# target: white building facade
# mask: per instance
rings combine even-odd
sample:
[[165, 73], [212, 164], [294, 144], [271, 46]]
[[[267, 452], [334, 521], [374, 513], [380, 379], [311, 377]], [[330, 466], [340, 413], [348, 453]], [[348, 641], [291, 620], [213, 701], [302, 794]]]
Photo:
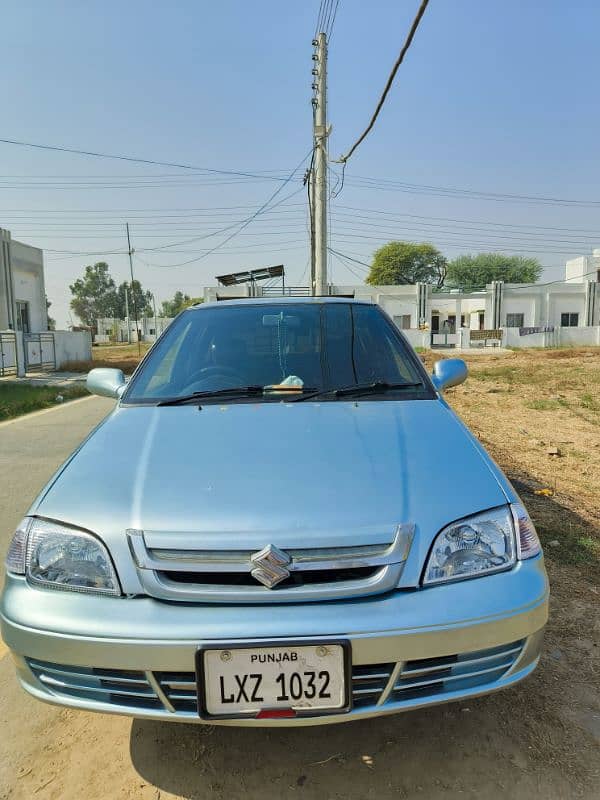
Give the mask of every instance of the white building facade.
[[0, 228], [0, 330], [18, 330], [24, 332], [41, 332], [48, 330], [44, 276], [43, 252], [39, 249], [12, 239], [9, 231]]
[[70, 361], [91, 360], [91, 338], [87, 332], [49, 331], [45, 288], [43, 250], [12, 239], [10, 231], [0, 228], [0, 376], [16, 374], [22, 376], [29, 372], [62, 368]]
[[[466, 347], [492, 344], [515, 347], [574, 345], [600, 345], [600, 283], [586, 276], [578, 281], [574, 280], [532, 285], [492, 283], [483, 291], [467, 293], [456, 290], [438, 291], [428, 284], [382, 286], [360, 285], [329, 285], [329, 295], [356, 298], [378, 303], [390, 316], [415, 347]], [[264, 291], [259, 284], [244, 284], [237, 286], [206, 287], [204, 294], [205, 303], [241, 297], [276, 296], [277, 291], [272, 287]], [[287, 287], [285, 294], [309, 294], [303, 287]]]
[[565, 268], [565, 281], [571, 283], [583, 283], [589, 280], [600, 282], [600, 248], [597, 248], [592, 251], [592, 255], [578, 257], [567, 261]]
[[97, 320], [97, 333], [94, 337], [94, 344], [102, 344], [111, 342], [122, 343], [138, 341], [138, 330], [140, 341], [149, 342], [155, 341], [172, 321], [172, 318], [157, 316], [144, 316], [138, 320], [137, 329], [135, 319], [123, 320], [115, 318], [101, 318]]

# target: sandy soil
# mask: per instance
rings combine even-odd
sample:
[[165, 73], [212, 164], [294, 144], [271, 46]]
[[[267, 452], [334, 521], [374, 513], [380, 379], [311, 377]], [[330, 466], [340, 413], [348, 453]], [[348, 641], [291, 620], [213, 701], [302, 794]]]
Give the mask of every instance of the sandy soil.
[[302, 797], [312, 800], [332, 798], [532, 798], [596, 798], [600, 797], [600, 582], [597, 575], [600, 558], [600, 354], [592, 349], [514, 353], [501, 357], [481, 355], [469, 359], [473, 374], [466, 385], [448, 393], [448, 398], [514, 482], [533, 515], [545, 543], [552, 588], [552, 609], [541, 666], [529, 680], [512, 690], [489, 697], [371, 721], [307, 729], [271, 731], [163, 724], [81, 713], [44, 706], [18, 692], [9, 658], [0, 660], [0, 800], [132, 798], [208, 798], [229, 798]]

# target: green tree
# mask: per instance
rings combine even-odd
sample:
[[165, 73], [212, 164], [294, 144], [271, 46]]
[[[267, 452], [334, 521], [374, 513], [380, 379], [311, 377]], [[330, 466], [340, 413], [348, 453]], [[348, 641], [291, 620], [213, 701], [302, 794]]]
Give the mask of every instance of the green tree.
[[134, 313], [137, 309], [138, 320], [144, 316], [152, 313], [152, 293], [143, 289], [139, 281], [135, 280], [131, 283], [125, 282], [121, 283], [116, 290], [116, 317], [124, 320], [126, 317], [126, 308], [125, 295], [127, 289], [128, 295], [128, 306], [130, 319], [134, 319]]
[[97, 262], [96, 264], [86, 266], [83, 278], [78, 279], [69, 287], [73, 296], [70, 303], [72, 309], [83, 324], [96, 330], [96, 319], [116, 316], [117, 306], [117, 294], [114, 281], [110, 275], [108, 263], [104, 262]]
[[392, 241], [377, 250], [373, 257], [373, 261], [366, 282], [373, 285], [384, 285], [413, 284], [418, 282], [435, 283], [438, 287], [443, 284], [446, 272], [446, 259], [434, 246], [428, 243], [415, 243], [400, 241]]
[[500, 280], [509, 283], [535, 283], [541, 275], [542, 267], [537, 259], [518, 256], [511, 256], [500, 253], [481, 253], [476, 255], [461, 255], [449, 263], [446, 282], [449, 286], [461, 288], [468, 291], [478, 288], [482, 288], [493, 281]]
[[203, 302], [203, 298], [195, 298], [183, 293], [180, 291], [176, 291], [172, 300], [166, 300], [162, 302], [161, 316], [171, 318], [177, 316], [182, 311], [192, 305]]

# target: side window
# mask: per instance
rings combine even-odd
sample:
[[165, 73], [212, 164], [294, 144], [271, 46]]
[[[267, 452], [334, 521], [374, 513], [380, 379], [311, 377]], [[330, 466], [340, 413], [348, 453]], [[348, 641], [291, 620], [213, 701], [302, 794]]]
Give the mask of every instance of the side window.
[[506, 318], [506, 327], [513, 328], [520, 328], [524, 327], [524, 313], [507, 313]]
[[352, 312], [355, 325], [355, 360], [357, 368], [359, 382], [383, 381], [392, 383], [408, 381], [414, 381], [417, 377], [385, 317], [374, 307], [357, 305], [352, 307]]
[[561, 327], [577, 327], [579, 323], [579, 314], [572, 312], [565, 312], [561, 314]]
[[410, 329], [411, 325], [411, 314], [401, 314], [403, 315], [394, 316], [394, 322], [400, 330], [405, 330]]
[[160, 394], [162, 388], [172, 383], [174, 366], [183, 342], [187, 336], [191, 324], [191, 320], [185, 325], [183, 325], [181, 330], [165, 351], [157, 369], [146, 385], [142, 384], [143, 389], [151, 393]]

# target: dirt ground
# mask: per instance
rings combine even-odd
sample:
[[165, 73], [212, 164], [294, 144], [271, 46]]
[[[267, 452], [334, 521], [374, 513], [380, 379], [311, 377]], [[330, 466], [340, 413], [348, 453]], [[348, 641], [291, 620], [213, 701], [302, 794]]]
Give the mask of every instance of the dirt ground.
[[149, 349], [151, 345], [145, 342], [139, 342], [139, 348], [137, 343], [129, 344], [121, 344], [95, 345], [92, 349], [92, 361], [70, 361], [63, 365], [63, 371], [80, 372], [86, 372], [95, 367], [107, 367], [120, 369], [127, 375], [131, 374], [139, 362]]
[[[4, 764], [0, 763], [0, 800], [139, 798], [150, 800], [302, 797], [308, 800], [335, 798], [510, 798], [516, 800], [600, 797], [600, 480], [600, 351], [596, 349], [515, 352], [500, 356], [488, 353], [467, 357], [472, 374], [466, 384], [448, 392], [448, 399], [514, 483], [533, 516], [544, 543], [552, 588], [551, 616], [540, 666], [532, 677], [512, 690], [488, 697], [375, 720], [319, 728], [259, 730], [164, 724], [82, 713], [45, 706], [22, 694], [19, 704], [9, 701], [18, 691], [6, 657], [0, 664], [0, 736], [14, 738]], [[430, 367], [435, 357], [425, 353], [424, 360]]]

